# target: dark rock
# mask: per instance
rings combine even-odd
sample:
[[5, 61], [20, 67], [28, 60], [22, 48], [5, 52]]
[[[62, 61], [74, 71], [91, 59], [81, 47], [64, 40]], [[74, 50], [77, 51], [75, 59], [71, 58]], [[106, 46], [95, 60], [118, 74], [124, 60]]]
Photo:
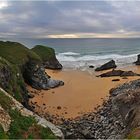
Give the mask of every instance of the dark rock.
[[94, 66], [92, 65], [90, 65], [89, 68], [94, 68]]
[[56, 58], [43, 62], [44, 67], [50, 69], [54, 69], [58, 70], [64, 68], [62, 66]]
[[112, 79], [112, 81], [120, 81], [120, 79]]
[[135, 65], [140, 65], [140, 53], [137, 57], [137, 61], [133, 63], [137, 64]]
[[8, 66], [2, 66], [4, 67], [0, 67], [0, 86], [5, 89], [8, 88], [9, 83], [12, 78], [12, 72], [11, 68], [10, 70]]
[[129, 79], [126, 77], [122, 77], [122, 79]]
[[98, 76], [101, 77], [107, 77], [118, 76], [122, 77], [129, 76], [140, 76], [140, 74], [135, 73], [131, 71], [127, 71], [117, 70], [112, 69], [114, 70], [107, 72], [100, 75]]
[[34, 95], [30, 93], [28, 93], [28, 98], [34, 98]]
[[61, 106], [58, 106], [57, 109], [60, 110], [61, 108]]
[[117, 67], [114, 60], [112, 60], [99, 67], [95, 69], [95, 71], [99, 71], [106, 70], [110, 69], [115, 68]]
[[40, 89], [46, 89], [44, 90], [48, 89], [53, 88], [64, 85], [64, 82], [59, 80], [54, 80], [50, 78], [45, 71], [45, 68], [42, 66], [38, 65], [35, 63], [31, 61], [29, 61], [26, 65], [25, 70], [23, 74], [24, 78], [28, 84], [32, 86], [33, 88]]

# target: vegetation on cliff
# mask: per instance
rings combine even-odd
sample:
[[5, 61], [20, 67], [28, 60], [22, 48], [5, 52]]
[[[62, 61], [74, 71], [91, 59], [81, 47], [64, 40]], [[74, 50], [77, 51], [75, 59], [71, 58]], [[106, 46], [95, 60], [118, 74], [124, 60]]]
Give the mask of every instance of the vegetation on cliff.
[[38, 55], [39, 55], [42, 60], [45, 61], [52, 59], [56, 58], [55, 57], [55, 53], [54, 49], [46, 46], [38, 45], [33, 48], [31, 50], [37, 54]]
[[[0, 92], [0, 107], [5, 110], [2, 111], [6, 112], [9, 116], [11, 121], [10, 120], [9, 128], [7, 132], [3, 130], [5, 129], [2, 127], [7, 125], [3, 123], [7, 123], [8, 122], [4, 122], [0, 119], [0, 139], [23, 139], [28, 138], [33, 139], [45, 139], [56, 138], [52, 132], [51, 132], [49, 128], [45, 128], [40, 125], [38, 125], [34, 117], [30, 116], [24, 116], [17, 110], [15, 105], [13, 101], [1, 91]], [[0, 109], [1, 112], [0, 117], [0, 118], [3, 113]], [[14, 108], [16, 109], [13, 109]], [[6, 116], [5, 117], [6, 119]]]
[[27, 48], [23, 45], [19, 43], [15, 42], [5, 41], [7, 42], [1, 41], [0, 42], [0, 56], [4, 58], [11, 63], [14, 64], [21, 66], [25, 64], [30, 59], [37, 61], [41, 61], [40, 57], [29, 49]]
[[[0, 41], [0, 113], [0, 138], [5, 139], [22, 139], [26, 138], [33, 139], [45, 139], [56, 138], [52, 132], [52, 130], [49, 126], [48, 128], [46, 119], [44, 122], [46, 127], [44, 127], [40, 124], [38, 123], [40, 118], [36, 115], [33, 115], [33, 113], [29, 111], [27, 115], [23, 115], [21, 111], [24, 107], [19, 103], [22, 103], [25, 107], [29, 107], [28, 103], [29, 95], [25, 85], [25, 81], [32, 81], [28, 83], [32, 85], [35, 84], [41, 84], [40, 86], [45, 83], [41, 83], [42, 79], [45, 79], [46, 83], [44, 84], [49, 84], [48, 81], [51, 81], [51, 87], [52, 85], [52, 79], [49, 79], [49, 78], [42, 66], [43, 60], [40, 56], [20, 43], [7, 41], [6, 42], [2, 41]], [[53, 57], [55, 57], [55, 53], [51, 51], [50, 52], [51, 49], [44, 53], [50, 56], [53, 55]], [[54, 83], [58, 82], [59, 85], [60, 80], [54, 80], [53, 79]], [[36, 73], [36, 68], [40, 69]], [[12, 98], [12, 96], [15, 101], [16, 102], [13, 102]], [[26, 109], [24, 109], [24, 113], [26, 114]], [[1, 89], [1, 88], [5, 90], [4, 93]], [[36, 81], [37, 77], [39, 77], [38, 80], [37, 79]], [[51, 127], [56, 127], [52, 125]], [[34, 72], [33, 74], [31, 73]], [[31, 113], [32, 115], [29, 114]]]
[[39, 55], [42, 60], [44, 65], [46, 68], [55, 69], [62, 69], [62, 66], [57, 59], [55, 55], [55, 50], [52, 48], [47, 47], [47, 46], [38, 45], [36, 46], [33, 48], [32, 47], [32, 51], [36, 53], [38, 55]]
[[[1, 41], [0, 42], [0, 86], [4, 89], [19, 101], [26, 105], [27, 107], [28, 97], [28, 93], [25, 86], [25, 82], [24, 81], [28, 82], [31, 86], [36, 84], [37, 86], [36, 82], [42, 81], [43, 78], [44, 80], [45, 75], [46, 74], [42, 75], [40, 73], [36, 74], [34, 73], [37, 77], [41, 77], [39, 80], [39, 81], [34, 80], [38, 78], [34, 77], [33, 79], [32, 74], [32, 72], [46, 60], [47, 60], [48, 66], [52, 67], [55, 66], [55, 67], [58, 66], [59, 63], [56, 58], [55, 55], [54, 49], [45, 47], [43, 46], [37, 46], [33, 49], [31, 50], [19, 43], [15, 42], [5, 41], [7, 42]], [[48, 81], [46, 77], [46, 82]], [[59, 80], [58, 83], [57, 85], [59, 85]], [[51, 87], [55, 87], [55, 84], [54, 86]], [[45, 68], [44, 71], [45, 73]]]

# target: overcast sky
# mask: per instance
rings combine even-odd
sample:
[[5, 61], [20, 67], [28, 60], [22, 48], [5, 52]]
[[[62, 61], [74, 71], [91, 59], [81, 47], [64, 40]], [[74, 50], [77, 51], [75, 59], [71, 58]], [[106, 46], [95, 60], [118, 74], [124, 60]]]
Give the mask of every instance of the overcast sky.
[[54, 1], [53, 0], [49, 1], [0, 1], [0, 37], [23, 38], [68, 38], [103, 37], [140, 37], [140, 1], [106, 1], [108, 0], [100, 1]]

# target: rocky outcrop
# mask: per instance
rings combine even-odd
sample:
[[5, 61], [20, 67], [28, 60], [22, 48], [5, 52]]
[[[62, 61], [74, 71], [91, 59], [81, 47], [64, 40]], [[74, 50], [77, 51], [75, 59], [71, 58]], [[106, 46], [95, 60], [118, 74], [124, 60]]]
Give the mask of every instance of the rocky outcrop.
[[47, 46], [38, 45], [36, 46], [33, 48], [32, 47], [32, 51], [33, 51], [38, 55], [39, 55], [43, 62], [44, 67], [50, 69], [58, 69], [56, 70], [62, 69], [62, 66], [57, 59], [55, 54], [55, 50], [52, 48], [47, 47]]
[[[0, 91], [4, 93], [2, 94], [5, 94], [5, 96], [9, 97], [12, 102], [12, 106], [11, 107], [12, 109], [16, 109], [16, 110], [20, 111], [21, 115], [26, 116], [32, 117], [35, 118], [36, 122], [37, 120], [37, 124], [43, 126], [41, 127], [49, 128], [57, 138], [59, 138], [63, 139], [64, 137], [64, 136], [61, 130], [53, 124], [50, 122], [49, 122], [45, 119], [39, 116], [33, 112], [27, 109], [20, 103], [11, 96], [5, 91], [1, 88], [0, 87]], [[11, 120], [10, 121], [10, 117], [7, 113], [3, 113], [7, 116], [4, 116], [9, 120], [5, 123], [2, 123], [4, 127], [6, 130], [7, 131], [9, 127]], [[0, 125], [1, 123], [2, 117], [1, 119], [0, 117]], [[4, 125], [6, 124], [8, 123], [8, 125]], [[0, 110], [1, 112], [1, 107]], [[3, 112], [3, 109], [2, 110]]]
[[104, 101], [103, 105], [97, 107], [95, 112], [89, 113], [77, 118], [74, 120], [65, 120], [61, 127], [64, 133], [66, 138], [81, 139], [118, 139], [131, 138], [131, 139], [135, 138], [139, 139], [140, 129], [140, 80], [136, 80], [129, 83], [126, 83], [110, 90], [110, 95], [107, 101]]
[[117, 67], [114, 60], [112, 60], [108, 62], [101, 66], [96, 68], [95, 71], [99, 71], [106, 70], [110, 69], [115, 68]]
[[94, 66], [93, 65], [89, 65], [89, 68], [94, 68]]
[[0, 104], [0, 123], [2, 126], [5, 132], [7, 132], [9, 130], [11, 122], [11, 118], [7, 112], [6, 113], [6, 109], [5, 111], [1, 106]]
[[11, 72], [10, 67], [7, 66], [9, 65], [4, 64], [6, 65], [2, 65], [0, 68], [0, 86], [4, 88], [4, 89], [8, 88], [10, 80], [12, 79], [12, 70]]
[[140, 53], [137, 57], [137, 61], [133, 63], [137, 64], [135, 65], [140, 65]]
[[[132, 131], [140, 126], [140, 94], [140, 80], [136, 80], [129, 83], [125, 84], [117, 88], [111, 90], [110, 92], [111, 96], [115, 96], [114, 97], [112, 101], [114, 108], [117, 108], [122, 117], [124, 118], [123, 121], [126, 125], [125, 134], [127, 138], [127, 135], [131, 133]], [[135, 138], [135, 136], [134, 134], [132, 138]], [[140, 134], [140, 131], [139, 132]]]
[[53, 88], [64, 85], [64, 82], [59, 80], [54, 80], [50, 78], [45, 71], [45, 68], [42, 66], [40, 66], [34, 62], [31, 61], [27, 63], [25, 69], [25, 70], [23, 74], [24, 78], [28, 84], [32, 86], [33, 88], [40, 89], [46, 89], [44, 90], [48, 89]]
[[57, 70], [62, 69], [62, 66], [56, 58], [53, 59], [44, 61], [43, 64], [45, 68]]
[[140, 74], [135, 73], [131, 71], [115, 70], [114, 69], [111, 71], [107, 72], [100, 75], [98, 76], [101, 77], [109, 77], [118, 76], [122, 77], [133, 76], [140, 76]]

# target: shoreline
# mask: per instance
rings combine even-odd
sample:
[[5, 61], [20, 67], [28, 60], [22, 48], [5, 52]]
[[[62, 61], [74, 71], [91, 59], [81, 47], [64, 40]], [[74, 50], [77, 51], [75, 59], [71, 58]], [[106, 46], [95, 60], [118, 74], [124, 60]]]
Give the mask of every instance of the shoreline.
[[[90, 74], [86, 71], [72, 70], [66, 70], [62, 71], [50, 70], [46, 69], [47, 72], [52, 78], [59, 79], [63, 80], [65, 82], [64, 86], [48, 90], [42, 90], [38, 91], [28, 86], [28, 90], [33, 94], [34, 98], [30, 99], [30, 105], [35, 107], [35, 112], [39, 112], [39, 114], [45, 115], [45, 114], [56, 117], [57, 118], [69, 119], [73, 119], [81, 116], [88, 113], [95, 112], [97, 107], [102, 105], [103, 102], [108, 99], [110, 89], [114, 88], [124, 83], [132, 81], [140, 78], [139, 76], [128, 77], [128, 79], [123, 79], [120, 77], [116, 77], [100, 78], [95, 76], [98, 75], [104, 72], [92, 72], [95, 74]], [[138, 66], [132, 66], [128, 67], [122, 69], [124, 70], [128, 70], [129, 69], [134, 71], [135, 72], [140, 72], [140, 71]], [[121, 80], [119, 81], [113, 82], [112, 80], [118, 78]]]

